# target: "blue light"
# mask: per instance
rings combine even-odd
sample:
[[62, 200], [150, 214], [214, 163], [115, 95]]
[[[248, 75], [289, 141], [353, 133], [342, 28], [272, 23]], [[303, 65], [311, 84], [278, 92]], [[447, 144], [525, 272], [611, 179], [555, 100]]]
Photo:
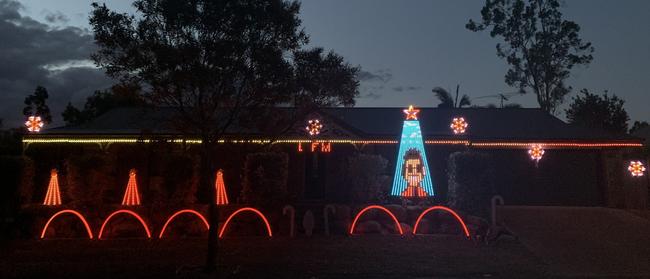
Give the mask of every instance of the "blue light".
[[407, 150], [414, 148], [420, 152], [423, 160], [425, 171], [425, 175], [421, 184], [424, 190], [430, 197], [434, 196], [433, 184], [424, 147], [419, 121], [415, 120], [404, 121], [403, 127], [397, 159], [396, 168], [391, 194], [395, 196], [401, 196], [401, 193], [407, 188], [407, 182], [402, 175], [402, 165], [405, 163], [403, 158]]

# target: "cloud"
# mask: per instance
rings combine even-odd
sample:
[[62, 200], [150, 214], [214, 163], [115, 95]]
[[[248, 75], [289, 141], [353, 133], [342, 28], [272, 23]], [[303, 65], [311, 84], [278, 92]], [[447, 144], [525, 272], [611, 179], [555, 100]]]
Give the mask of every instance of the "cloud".
[[388, 69], [381, 69], [373, 72], [362, 70], [359, 73], [358, 77], [361, 82], [371, 82], [378, 81], [384, 83], [386, 83], [391, 80], [393, 76], [390, 70]]
[[382, 95], [375, 93], [371, 91], [369, 92], [361, 95], [360, 98], [369, 98], [375, 100], [379, 99], [383, 96]]
[[[24, 8], [19, 2], [8, 0], [0, 0], [0, 58], [0, 118], [4, 119], [4, 127], [15, 127], [23, 121], [22, 110], [24, 97], [32, 93], [38, 85], [47, 87], [50, 97], [48, 101], [55, 123], [61, 123], [60, 114], [67, 102], [80, 102], [95, 90], [109, 87], [113, 82], [89, 62], [89, 56], [95, 49], [92, 35], [85, 30], [77, 27], [56, 27], [52, 26], [21, 15]], [[55, 15], [51, 18], [56, 21], [62, 21], [64, 17]]]
[[397, 86], [392, 88], [394, 92], [395, 91], [397, 92], [412, 91], [416, 91], [421, 89], [423, 87], [419, 86]]
[[65, 15], [59, 11], [55, 11], [57, 12], [50, 12], [45, 15], [45, 20], [49, 23], [65, 23], [69, 22], [70, 19]]

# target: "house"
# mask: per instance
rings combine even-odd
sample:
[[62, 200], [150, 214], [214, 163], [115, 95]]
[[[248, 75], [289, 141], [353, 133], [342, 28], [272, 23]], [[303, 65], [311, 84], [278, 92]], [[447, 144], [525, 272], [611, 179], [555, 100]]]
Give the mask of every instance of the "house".
[[[490, 155], [493, 168], [494, 192], [502, 196], [508, 204], [631, 207], [645, 206], [647, 202], [648, 181], [631, 177], [627, 171], [627, 164], [642, 147], [642, 139], [626, 135], [617, 135], [570, 125], [539, 109], [527, 108], [492, 109], [488, 108], [419, 108], [418, 118], [429, 168], [435, 191], [435, 202], [445, 201], [448, 189], [448, 159], [451, 153], [471, 150]], [[242, 190], [246, 154], [270, 149], [286, 153], [288, 158], [287, 189], [294, 200], [309, 202], [348, 202], [349, 158], [359, 153], [380, 155], [389, 162], [382, 174], [391, 178], [395, 173], [403, 124], [405, 120], [404, 108], [325, 108], [314, 112], [299, 120], [285, 133], [271, 137], [255, 128], [232, 125], [219, 142], [215, 160], [217, 167], [225, 170], [225, 178], [231, 200], [237, 200]], [[150, 184], [171, 174], [159, 164], [173, 154], [195, 154], [199, 141], [196, 136], [180, 132], [169, 120], [175, 111], [171, 108], [117, 108], [81, 126], [51, 128], [38, 133], [26, 135], [23, 140], [26, 153], [36, 161], [36, 185], [42, 185], [45, 178], [37, 178], [54, 166], [62, 167], [72, 158], [90, 153], [111, 156], [114, 165], [108, 169], [115, 176], [124, 176], [131, 167], [138, 168], [143, 180]], [[450, 126], [453, 119], [462, 117], [467, 125], [464, 133], [455, 133]], [[539, 159], [531, 159], [529, 152], [535, 146], [543, 153]], [[107, 195], [118, 195], [124, 185], [118, 178], [115, 191], [106, 191]]]

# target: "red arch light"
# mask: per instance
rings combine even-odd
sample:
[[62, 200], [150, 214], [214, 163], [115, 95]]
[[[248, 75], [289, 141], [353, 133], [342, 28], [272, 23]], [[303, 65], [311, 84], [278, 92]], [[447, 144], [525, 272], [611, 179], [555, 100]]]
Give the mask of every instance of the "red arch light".
[[195, 215], [200, 218], [203, 222], [207, 230], [208, 228], [209, 230], [209, 224], [208, 222], [203, 215], [198, 212], [194, 210], [189, 209], [185, 209], [175, 212], [172, 216], [168, 218], [161, 231], [159, 235], [159, 238], [163, 238], [162, 237], [167, 227], [172, 220], [179, 215], [185, 213], [187, 213]]
[[43, 239], [45, 235], [45, 233], [50, 224], [54, 219], [60, 215], [65, 213], [69, 213], [74, 215], [78, 217], [82, 222], [86, 229], [90, 240], [91, 239], [93, 238], [93, 235], [89, 225], [85, 218], [78, 212], [74, 210], [61, 210], [53, 215], [47, 222], [44, 227], [42, 231], [41, 236], [40, 238]]
[[109, 215], [105, 220], [101, 227], [98, 235], [98, 239], [101, 239], [103, 232], [104, 229], [109, 220], [115, 216], [115, 215], [123, 213], [128, 214], [134, 217], [141, 223], [145, 230], [148, 238], [151, 238], [151, 234], [149, 229], [147, 225], [143, 219], [136, 213], [130, 210], [126, 210], [122, 209], [123, 210], [118, 210]]
[[221, 230], [219, 233], [219, 238], [221, 238], [227, 227], [232, 218], [238, 214], [245, 211], [251, 211], [255, 213], [259, 216], [261, 217], [265, 224], [267, 229], [268, 235], [270, 238], [272, 235], [272, 231], [269, 223], [266, 217], [258, 210], [254, 208], [249, 207], [245, 207], [237, 210], [228, 217]]
[[465, 223], [462, 219], [456, 212], [451, 209], [444, 206], [432, 206], [421, 213], [416, 221], [416, 222], [413, 229], [413, 234], [416, 234], [418, 226], [422, 218], [429, 212], [435, 210], [442, 210], [450, 213], [451, 214], [458, 220], [462, 227], [467, 238], [471, 237], [468, 229]]
[[400, 235], [403, 235], [403, 231], [399, 222], [394, 214], [384, 207], [383, 206], [375, 205], [370, 205], [365, 208], [358, 213], [355, 218], [350, 229], [350, 234], [353, 234], [356, 224], [361, 215], [362, 215], [367, 211], [371, 209], [379, 209], [387, 213], [394, 221], [400, 233]]

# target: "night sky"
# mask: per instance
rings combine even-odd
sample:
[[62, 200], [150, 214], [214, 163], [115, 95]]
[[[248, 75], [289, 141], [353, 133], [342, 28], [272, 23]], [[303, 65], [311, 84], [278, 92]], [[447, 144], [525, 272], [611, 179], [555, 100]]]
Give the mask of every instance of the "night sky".
[[[301, 15], [305, 30], [311, 37], [311, 45], [333, 50], [342, 55], [352, 64], [361, 65], [361, 96], [357, 101], [357, 106], [436, 106], [437, 102], [430, 91], [432, 87], [439, 86], [453, 90], [459, 83], [461, 92], [473, 98], [516, 91], [505, 84], [503, 77], [507, 68], [506, 62], [496, 57], [495, 46], [498, 41], [487, 34], [470, 32], [464, 26], [469, 18], [479, 19], [483, 1], [399, 1], [357, 0], [319, 1], [303, 1]], [[50, 94], [49, 104], [56, 124], [62, 124], [60, 112], [69, 101], [81, 106], [86, 97], [95, 90], [107, 88], [113, 83], [99, 70], [94, 68], [88, 58], [94, 47], [87, 20], [91, 1], [77, 0], [46, 1], [32, 0], [14, 1], [0, 0], [0, 118], [4, 119], [5, 127], [18, 125], [22, 119], [22, 100], [38, 85], [46, 86]], [[650, 1], [571, 0], [564, 3], [563, 10], [565, 18], [577, 22], [582, 28], [581, 35], [584, 40], [592, 42], [595, 48], [594, 61], [588, 66], [575, 69], [568, 83], [574, 88], [573, 94], [583, 87], [599, 93], [605, 90], [623, 97], [632, 120], [650, 120], [650, 67]], [[514, 96], [511, 101], [527, 107], [537, 107], [534, 95]], [[105, 1], [109, 7], [121, 11], [132, 11], [129, 0]], [[497, 98], [482, 98], [473, 102], [480, 105], [500, 103]], [[563, 118], [563, 108], [559, 116]]]

